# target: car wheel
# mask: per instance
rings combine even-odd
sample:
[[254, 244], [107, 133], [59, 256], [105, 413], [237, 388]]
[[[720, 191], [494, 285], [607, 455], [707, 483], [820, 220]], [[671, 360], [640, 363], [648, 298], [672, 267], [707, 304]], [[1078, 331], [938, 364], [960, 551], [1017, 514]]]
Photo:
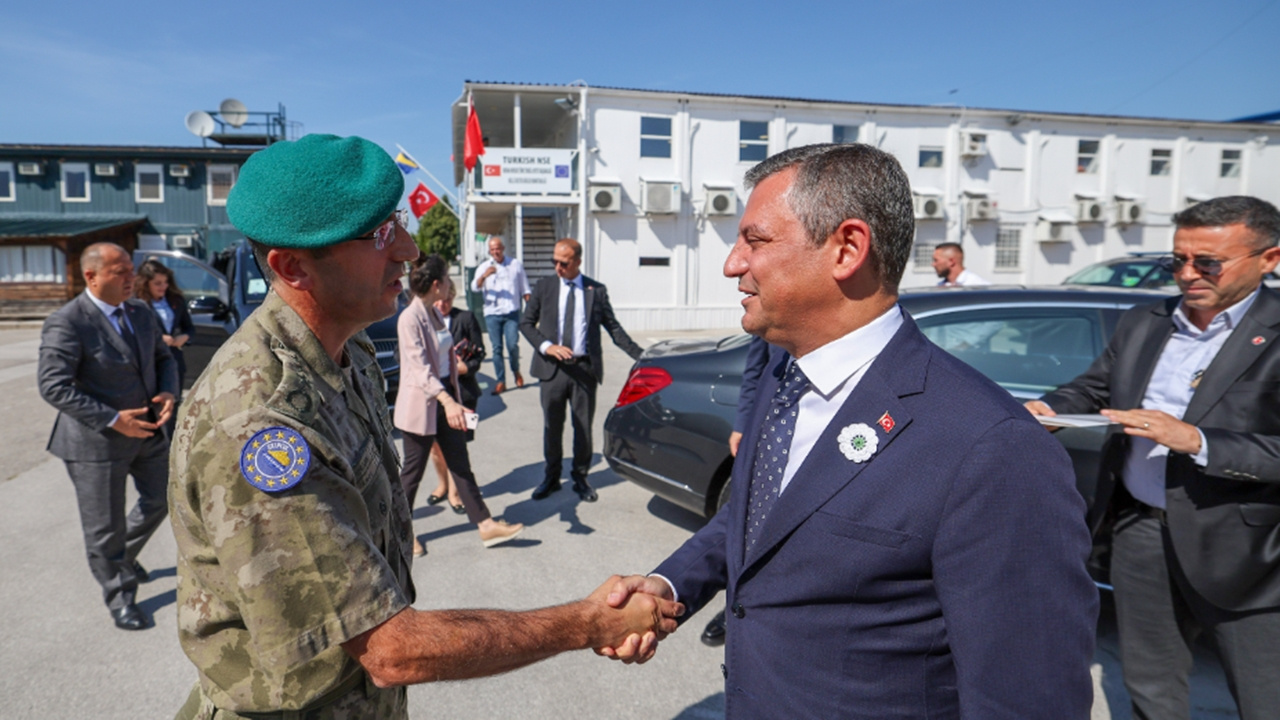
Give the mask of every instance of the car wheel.
[[715, 512], [718, 513], [720, 509], [728, 503], [730, 498], [731, 482], [727, 476], [721, 484], [716, 497]]

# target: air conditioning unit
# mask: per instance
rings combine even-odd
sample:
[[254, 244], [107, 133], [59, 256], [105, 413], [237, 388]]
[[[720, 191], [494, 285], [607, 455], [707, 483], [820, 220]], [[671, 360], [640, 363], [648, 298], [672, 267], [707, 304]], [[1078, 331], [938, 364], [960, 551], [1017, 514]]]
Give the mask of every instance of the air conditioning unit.
[[733, 187], [704, 185], [705, 195], [705, 214], [709, 216], [732, 216], [737, 214], [737, 197]]
[[1086, 198], [1078, 200], [1077, 205], [1076, 221], [1084, 223], [1100, 223], [1105, 221], [1105, 206], [1100, 200], [1094, 199]]
[[914, 198], [915, 219], [943, 219], [945, 216], [945, 207], [941, 195], [927, 194], [917, 194]]
[[173, 247], [177, 249], [189, 249], [193, 247], [195, 243], [196, 236], [191, 234], [181, 234], [171, 236]]
[[189, 165], [181, 164], [171, 164], [169, 167], [169, 176], [177, 178], [185, 178], [190, 176], [191, 170]]
[[960, 156], [965, 157], [982, 157], [988, 155], [987, 144], [987, 134], [984, 132], [980, 132], [968, 130], [961, 130]]
[[622, 204], [622, 194], [620, 184], [594, 184], [588, 186], [588, 191], [590, 210], [594, 212], [607, 213], [620, 211]]
[[1144, 220], [1145, 214], [1143, 205], [1138, 201], [1130, 199], [1117, 199], [1117, 224], [1131, 224], [1140, 223]]
[[18, 174], [25, 176], [38, 176], [43, 175], [43, 168], [41, 163], [37, 162], [20, 162], [18, 165]]
[[966, 215], [970, 221], [983, 221], [996, 219], [997, 213], [997, 206], [994, 200], [983, 197], [978, 198], [972, 198], [966, 201]]
[[1071, 223], [1046, 220], [1042, 220], [1037, 223], [1035, 235], [1035, 241], [1042, 243], [1071, 242], [1072, 228]]
[[641, 179], [641, 210], [647, 214], [674, 214], [679, 212], [681, 208], [681, 187], [679, 182], [660, 180], [649, 180]]
[[94, 175], [102, 177], [114, 177], [118, 175], [118, 166], [114, 163], [94, 163]]

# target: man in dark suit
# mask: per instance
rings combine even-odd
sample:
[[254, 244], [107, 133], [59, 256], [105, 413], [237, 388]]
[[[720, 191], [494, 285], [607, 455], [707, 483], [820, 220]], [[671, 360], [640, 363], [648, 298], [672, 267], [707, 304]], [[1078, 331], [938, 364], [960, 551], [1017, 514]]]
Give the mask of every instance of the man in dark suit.
[[[137, 583], [149, 579], [135, 557], [167, 513], [168, 439], [161, 429], [173, 412], [178, 385], [177, 366], [165, 344], [152, 311], [139, 301], [129, 300], [134, 282], [133, 264], [127, 251], [115, 244], [99, 243], [85, 248], [80, 260], [87, 290], [50, 316], [44, 324], [39, 353], [38, 382], [42, 398], [59, 410], [47, 449], [64, 461], [75, 489], [91, 572], [103, 588], [104, 598], [118, 628], [133, 630], [145, 628], [149, 622], [135, 603]], [[139, 498], [132, 511], [125, 515], [126, 477], [132, 474]]]
[[536, 350], [529, 372], [541, 381], [541, 401], [544, 413], [544, 457], [546, 462], [544, 481], [533, 491], [532, 498], [540, 501], [559, 489], [563, 455], [562, 444], [566, 402], [570, 407], [574, 435], [571, 474], [575, 491], [583, 501], [594, 502], [598, 496], [587, 480], [592, 454], [592, 429], [597, 387], [603, 380], [603, 354], [600, 327], [607, 329], [615, 344], [635, 359], [644, 351], [627, 334], [615, 317], [604, 285], [579, 273], [583, 250], [576, 239], [566, 238], [556, 243], [553, 254], [557, 276], [541, 278], [530, 298], [520, 324], [521, 332]]
[[[911, 190], [906, 175], [893, 157], [866, 144], [803, 146], [772, 156], [746, 174], [751, 193], [724, 271], [745, 295], [743, 328], [791, 354], [767, 367], [733, 470], [731, 502], [651, 575], [620, 580], [609, 601], [621, 601], [637, 590], [679, 600], [695, 611], [725, 588], [728, 608], [725, 662], [726, 718], [1089, 718], [1098, 594], [1085, 569], [1090, 541], [1069, 458], [1008, 393], [928, 341], [897, 303], [898, 283], [911, 253], [914, 231]], [[644, 661], [653, 647], [630, 643], [601, 653]]]
[[1105, 449], [1098, 506], [1104, 506], [1117, 479], [1111, 577], [1114, 586], [1122, 664], [1135, 718], [1189, 718], [1188, 680], [1194, 639], [1202, 632], [1213, 636], [1242, 718], [1275, 718], [1280, 706], [1280, 552], [1280, 297], [1261, 282], [1280, 262], [1280, 212], [1268, 202], [1238, 195], [1202, 202], [1174, 216], [1173, 255], [1167, 263], [1183, 295], [1132, 310], [1122, 317], [1107, 349], [1082, 376], [1027, 406], [1035, 414], [1102, 412], [1114, 422]]

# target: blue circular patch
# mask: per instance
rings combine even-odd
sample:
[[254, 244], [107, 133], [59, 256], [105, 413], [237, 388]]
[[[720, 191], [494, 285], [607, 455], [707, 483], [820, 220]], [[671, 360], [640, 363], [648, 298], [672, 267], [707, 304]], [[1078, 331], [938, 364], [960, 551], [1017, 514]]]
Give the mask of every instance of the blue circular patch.
[[252, 486], [267, 492], [279, 492], [295, 486], [306, 473], [311, 459], [309, 446], [299, 433], [289, 428], [277, 426], [268, 428], [257, 433], [246, 443], [241, 453], [240, 466], [243, 475]]

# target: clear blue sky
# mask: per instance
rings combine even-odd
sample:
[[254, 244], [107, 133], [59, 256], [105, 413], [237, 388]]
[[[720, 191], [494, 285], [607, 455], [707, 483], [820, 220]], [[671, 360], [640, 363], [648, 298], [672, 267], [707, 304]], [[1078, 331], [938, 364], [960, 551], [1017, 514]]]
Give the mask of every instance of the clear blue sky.
[[335, 2], [136, 0], [122, 3], [45, 1], [7, 2], [0, 12], [0, 142], [111, 144], [199, 145], [182, 125], [188, 110], [214, 110], [222, 99], [236, 96], [252, 110], [274, 110], [279, 102], [307, 131], [363, 135], [389, 148], [400, 142], [443, 181], [451, 182], [450, 107], [465, 79], [559, 84], [581, 79], [591, 85], [890, 103], [931, 104], [1217, 120], [1280, 110], [1280, 0], [1031, 3], [1007, 0], [851, 2], [667, 2]]

